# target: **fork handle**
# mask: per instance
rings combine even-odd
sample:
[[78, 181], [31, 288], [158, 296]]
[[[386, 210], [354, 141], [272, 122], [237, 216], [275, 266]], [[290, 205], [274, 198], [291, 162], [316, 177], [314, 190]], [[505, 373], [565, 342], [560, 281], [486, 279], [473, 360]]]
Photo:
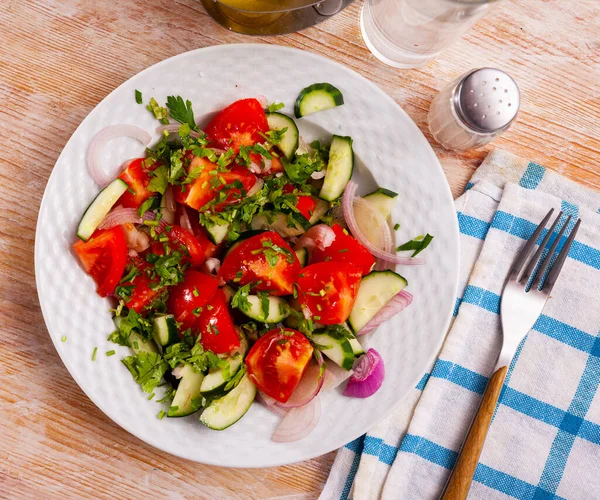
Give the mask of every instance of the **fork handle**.
[[503, 366], [498, 369], [489, 380], [477, 413], [470, 428], [453, 471], [440, 500], [462, 500], [466, 499], [469, 491], [482, 448], [484, 444], [492, 417], [509, 367]]

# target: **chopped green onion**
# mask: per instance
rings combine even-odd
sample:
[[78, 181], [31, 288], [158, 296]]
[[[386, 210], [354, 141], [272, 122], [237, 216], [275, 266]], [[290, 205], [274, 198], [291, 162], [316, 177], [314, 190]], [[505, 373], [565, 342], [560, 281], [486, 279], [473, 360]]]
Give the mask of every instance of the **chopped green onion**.
[[92, 357], [92, 361], [95, 361], [96, 360], [96, 356], [98, 348], [96, 346], [93, 351]]

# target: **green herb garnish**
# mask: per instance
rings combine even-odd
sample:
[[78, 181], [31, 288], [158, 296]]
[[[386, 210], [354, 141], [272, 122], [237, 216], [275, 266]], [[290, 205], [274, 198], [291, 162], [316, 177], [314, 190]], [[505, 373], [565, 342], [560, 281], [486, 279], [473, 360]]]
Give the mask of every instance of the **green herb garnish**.
[[135, 99], [137, 104], [141, 104], [143, 103], [143, 99], [141, 91], [135, 89]]
[[407, 251], [414, 250], [413, 255], [412, 253], [411, 258], [414, 257], [426, 248], [431, 242], [434, 238], [429, 233], [424, 236], [419, 236], [410, 241], [407, 242], [400, 246], [395, 250], [400, 251]]

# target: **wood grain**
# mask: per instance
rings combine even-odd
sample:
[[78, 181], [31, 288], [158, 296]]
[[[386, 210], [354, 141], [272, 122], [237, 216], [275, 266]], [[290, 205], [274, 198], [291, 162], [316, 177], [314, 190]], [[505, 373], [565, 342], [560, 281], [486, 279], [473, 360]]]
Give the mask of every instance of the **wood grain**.
[[462, 448], [441, 500], [466, 500], [479, 459], [500, 394], [509, 367], [505, 366], [498, 369], [490, 378], [479, 407]]
[[[361, 1], [317, 27], [292, 35], [252, 38], [229, 32], [211, 21], [197, 0], [2, 0], [0, 7], [0, 327], [0, 498], [118, 498], [157, 495], [172, 498], [232, 499], [265, 498], [310, 499], [318, 497], [332, 464], [334, 453], [298, 465], [260, 470], [228, 470], [187, 462], [154, 450], [117, 427], [88, 400], [68, 374], [52, 346], [43, 322], [35, 290], [33, 251], [36, 218], [45, 183], [60, 152], [79, 123], [105, 95], [127, 79], [153, 63], [188, 50], [213, 44], [246, 42], [273, 43], [300, 48], [335, 59], [375, 82], [404, 108], [430, 140], [426, 124], [427, 107], [438, 90], [449, 81], [472, 67], [497, 66], [509, 72], [517, 81], [524, 96], [519, 120], [495, 145], [546, 165], [590, 186], [600, 188], [600, 68], [600, 4], [595, 0], [506, 0], [499, 3], [494, 12], [439, 58], [421, 70], [401, 71], [384, 66], [370, 54], [362, 42], [358, 20]], [[458, 195], [491, 146], [464, 154], [450, 153], [435, 146], [454, 194]]]

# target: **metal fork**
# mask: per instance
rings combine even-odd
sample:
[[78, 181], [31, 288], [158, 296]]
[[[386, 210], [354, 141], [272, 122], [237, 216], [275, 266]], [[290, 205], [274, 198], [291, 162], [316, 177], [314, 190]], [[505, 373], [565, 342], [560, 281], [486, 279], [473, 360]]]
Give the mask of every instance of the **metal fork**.
[[478, 461], [509, 365], [520, 343], [539, 317], [548, 298], [558, 278], [581, 222], [577, 220], [566, 241], [548, 273], [555, 252], [571, 219], [571, 215], [566, 219], [550, 248], [546, 256], [542, 258], [543, 253], [563, 214], [561, 211], [536, 249], [536, 243], [554, 212], [552, 208], [538, 226], [515, 260], [506, 280], [501, 299], [500, 311], [503, 335], [501, 351], [492, 375], [489, 380], [478, 411], [474, 419], [455, 466], [442, 495], [442, 500], [464, 500], [467, 496]]

